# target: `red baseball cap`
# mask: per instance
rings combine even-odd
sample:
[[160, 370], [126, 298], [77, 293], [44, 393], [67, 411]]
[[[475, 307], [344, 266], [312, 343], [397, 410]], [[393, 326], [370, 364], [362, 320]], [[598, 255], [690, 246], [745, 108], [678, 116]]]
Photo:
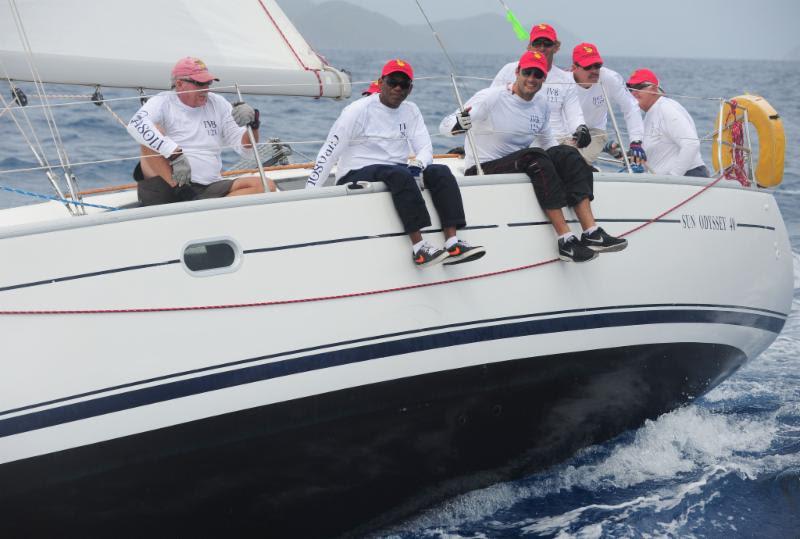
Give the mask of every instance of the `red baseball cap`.
[[603, 60], [599, 53], [596, 46], [590, 43], [582, 43], [573, 48], [573, 62], [582, 67], [587, 67], [587, 66], [599, 63], [603, 63]]
[[557, 34], [553, 27], [545, 23], [541, 23], [536, 25], [532, 27], [530, 34], [530, 43], [540, 38], [545, 38], [550, 40], [554, 42], [557, 41]]
[[220, 80], [210, 73], [205, 63], [200, 59], [193, 57], [186, 57], [179, 60], [174, 67], [172, 71], [172, 77], [175, 79], [187, 78], [202, 83], [206, 83], [212, 81], [218, 81]]
[[399, 72], [406, 74], [409, 78], [409, 79], [413, 80], [413, 70], [410, 64], [404, 60], [398, 59], [393, 59], [386, 63], [383, 68], [381, 73], [381, 77], [387, 76], [392, 73]]
[[651, 71], [647, 69], [638, 69], [631, 75], [627, 82], [627, 86], [634, 86], [646, 83], [649, 83], [655, 86], [659, 86], [659, 81], [655, 74]]
[[371, 83], [368, 88], [367, 88], [363, 91], [362, 92], [362, 96], [367, 96], [380, 91], [380, 88], [377, 81], [371, 81]]
[[547, 59], [544, 55], [537, 51], [526, 51], [520, 58], [518, 66], [519, 70], [530, 68], [537, 68], [543, 71], [546, 76], [548, 72], [548, 64]]

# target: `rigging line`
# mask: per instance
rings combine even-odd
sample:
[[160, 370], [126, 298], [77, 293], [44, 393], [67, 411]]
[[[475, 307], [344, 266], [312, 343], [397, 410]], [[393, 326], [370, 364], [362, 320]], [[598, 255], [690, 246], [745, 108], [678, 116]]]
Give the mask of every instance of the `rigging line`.
[[[32, 49], [19, 12], [16, 4], [16, 0], [9, 0], [10, 5], [16, 27], [24, 49], [27, 63], [34, 79], [34, 84], [42, 97], [44, 102], [47, 106], [43, 109], [51, 134], [56, 145], [56, 150], [60, 160], [66, 182], [72, 197], [73, 202], [80, 199], [75, 186], [75, 181], [74, 177], [69, 169], [69, 159], [57, 126], [55, 120], [53, 113], [49, 106], [49, 101], [40, 75], [33, 61], [33, 56]], [[85, 210], [79, 206], [74, 213], [67, 204], [67, 207], [72, 215], [79, 214], [85, 214]]]
[[41, 199], [49, 200], [72, 204], [85, 207], [90, 207], [114, 211], [120, 210], [121, 208], [97, 204], [88, 203], [64, 199], [53, 196], [20, 189], [6, 186], [0, 186], [0, 190]]

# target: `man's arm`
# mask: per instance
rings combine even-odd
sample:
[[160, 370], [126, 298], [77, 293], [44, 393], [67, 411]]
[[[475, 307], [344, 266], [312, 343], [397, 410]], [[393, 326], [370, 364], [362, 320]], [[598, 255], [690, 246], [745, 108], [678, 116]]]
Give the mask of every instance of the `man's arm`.
[[307, 180], [305, 189], [322, 187], [330, 174], [333, 165], [337, 162], [342, 151], [349, 145], [356, 119], [354, 115], [347, 109], [345, 109], [332, 127], [327, 137], [325, 142], [320, 149], [316, 158], [314, 166]]
[[156, 127], [156, 123], [162, 123], [162, 108], [165, 102], [161, 96], [152, 96], [136, 113], [127, 125], [127, 132], [140, 144], [167, 158], [175, 154], [178, 149], [178, 144], [162, 133], [162, 131]]
[[617, 72], [612, 73], [606, 88], [610, 93], [611, 99], [619, 106], [623, 113], [628, 133], [629, 141], [642, 141], [644, 136], [644, 129], [640, 109], [637, 101], [627, 89], [622, 78]]
[[414, 105], [414, 113], [415, 117], [413, 127], [410, 139], [411, 148], [415, 156], [416, 160], [422, 163], [423, 167], [429, 166], [433, 161], [433, 157], [432, 142], [422, 115], [418, 108]]
[[673, 142], [679, 146], [679, 152], [674, 161], [668, 174], [681, 176], [692, 167], [694, 159], [700, 148], [700, 142], [696, 130], [688, 118], [682, 114], [677, 110], [669, 110], [669, 117], [665, 118], [665, 125], [667, 128], [667, 135]]

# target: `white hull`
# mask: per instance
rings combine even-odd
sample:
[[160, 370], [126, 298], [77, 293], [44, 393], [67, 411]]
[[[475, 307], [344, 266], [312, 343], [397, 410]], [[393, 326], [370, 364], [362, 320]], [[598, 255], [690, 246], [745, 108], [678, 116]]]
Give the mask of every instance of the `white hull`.
[[[629, 235], [630, 248], [586, 264], [555, 262], [526, 267], [556, 258], [555, 239], [524, 175], [460, 179], [469, 227], [459, 236], [487, 247], [487, 255], [474, 263], [417, 270], [387, 192], [346, 193], [345, 187], [142, 208], [0, 229], [3, 269], [0, 275], [0, 311], [25, 313], [0, 315], [3, 375], [0, 379], [0, 465], [230, 414], [387, 383], [530, 358], [589, 354], [593, 351], [701, 344], [739, 357], [703, 373], [678, 401], [690, 399], [709, 389], [772, 343], [789, 314], [793, 282], [790, 243], [778, 208], [771, 194], [724, 185], [711, 188], [671, 213]], [[596, 175], [594, 210], [600, 224], [613, 235], [642, 225], [697, 193], [710, 180], [635, 178], [613, 175]], [[180, 261], [184, 247], [193, 241], [228, 239], [240, 248], [234, 271], [202, 277], [192, 275]], [[620, 378], [614, 392], [643, 392], [641, 384]], [[438, 244], [442, 234], [432, 231], [427, 237]], [[58, 314], [37, 314], [33, 311], [78, 311]]]

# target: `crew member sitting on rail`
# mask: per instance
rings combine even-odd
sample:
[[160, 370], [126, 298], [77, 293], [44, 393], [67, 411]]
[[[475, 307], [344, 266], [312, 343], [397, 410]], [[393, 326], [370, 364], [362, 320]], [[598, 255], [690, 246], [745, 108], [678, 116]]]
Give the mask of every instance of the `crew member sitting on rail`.
[[[608, 108], [606, 97], [612, 101], [622, 110], [630, 142], [630, 154], [634, 164], [638, 164], [647, 158], [641, 145], [644, 129], [640, 110], [636, 101], [627, 90], [622, 75], [606, 67], [595, 45], [590, 43], [582, 43], [573, 48], [573, 61], [572, 74], [576, 84], [575, 89], [585, 120], [590, 132], [592, 143], [579, 151], [591, 165], [603, 150], [608, 138], [606, 131], [608, 119]], [[620, 149], [618, 156], [622, 158]]]
[[627, 86], [645, 114], [643, 146], [648, 156], [647, 165], [650, 171], [655, 174], [700, 177], [709, 177], [709, 172], [703, 161], [700, 151], [700, 142], [694, 121], [686, 109], [677, 102], [665, 96], [656, 75], [648, 69], [637, 69], [627, 81]]
[[[532, 27], [527, 51], [537, 51], [546, 57], [548, 66], [547, 77], [542, 87], [542, 92], [550, 109], [549, 116], [550, 129], [559, 144], [573, 145], [583, 149], [591, 143], [591, 135], [585, 121], [575, 88], [575, 82], [571, 74], [554, 65], [553, 60], [560, 47], [555, 29], [549, 24], [541, 23]], [[497, 73], [491, 85], [503, 88], [515, 82], [518, 60], [507, 64]]]
[[[524, 172], [529, 176], [537, 199], [556, 231], [559, 258], [566, 261], [584, 262], [594, 259], [599, 252], [619, 251], [627, 247], [627, 241], [610, 235], [597, 225], [590, 204], [593, 197], [593, 171], [575, 147], [568, 145], [558, 145], [551, 132], [547, 99], [540, 92], [549, 67], [546, 57], [538, 51], [528, 51], [522, 55], [518, 63], [515, 82], [504, 87], [495, 86], [479, 91], [465, 105], [465, 111], [453, 113], [442, 120], [439, 131], [445, 135], [461, 133], [473, 127], [477, 158], [486, 174]], [[583, 233], [580, 240], [573, 234], [565, 220], [562, 208], [567, 205], [573, 208], [583, 228]], [[476, 158], [470, 145], [466, 146], [466, 175], [476, 175]], [[534, 143], [541, 147], [529, 147]]]
[[[415, 104], [406, 100], [413, 88], [413, 69], [407, 62], [398, 59], [387, 62], [383, 68], [379, 82], [380, 89], [378, 93], [360, 99], [345, 107], [328, 134], [327, 140], [320, 150], [305, 188], [317, 188], [324, 184], [333, 166], [338, 162], [336, 176], [338, 185], [361, 181], [382, 181], [389, 187], [395, 207], [405, 230], [411, 239], [414, 263], [420, 268], [440, 263], [451, 264], [478, 259], [486, 253], [483, 247], [470, 245], [457, 237], [456, 230], [466, 225], [462, 199], [457, 182], [447, 166], [433, 164], [432, 144], [421, 113]], [[431, 225], [431, 219], [420, 191], [427, 187], [430, 191], [446, 238], [444, 249], [437, 248], [422, 238], [420, 230]], [[415, 157], [409, 160], [409, 150]]]
[[[243, 102], [232, 105], [222, 97], [208, 91], [212, 81], [218, 81], [201, 60], [190, 56], [178, 61], [172, 71], [172, 90], [152, 96], [137, 112], [128, 124], [128, 131], [134, 139], [142, 145], [142, 158], [134, 171], [139, 201], [144, 206], [189, 200], [241, 195], [265, 192], [260, 177], [247, 177], [226, 181], [221, 175], [222, 164], [221, 153], [223, 147], [232, 147], [240, 155], [251, 146], [247, 130], [249, 124], [258, 142], [259, 112]], [[275, 191], [274, 183], [269, 179], [269, 189]]]
[[380, 89], [378, 81], [377, 80], [375, 81], [371, 81], [370, 85], [361, 92], [362, 97], [363, 96], [367, 96], [371, 95], [380, 91]]

